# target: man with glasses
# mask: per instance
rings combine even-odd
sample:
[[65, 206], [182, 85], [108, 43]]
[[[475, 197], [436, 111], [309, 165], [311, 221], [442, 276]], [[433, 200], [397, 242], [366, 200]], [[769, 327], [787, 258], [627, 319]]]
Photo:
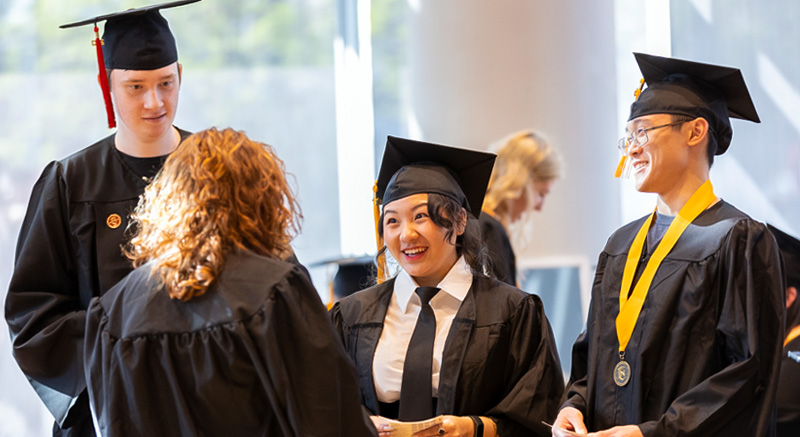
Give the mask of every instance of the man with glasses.
[[557, 436], [596, 432], [595, 436], [774, 436], [775, 422], [774, 406], [781, 349], [784, 281], [778, 246], [766, 227], [714, 195], [708, 173], [714, 157], [727, 151], [732, 135], [729, 117], [760, 122], [740, 72], [736, 69], [675, 59], [635, 54], [648, 87], [637, 93], [620, 147], [624, 155], [616, 173], [631, 173], [638, 191], [658, 194], [655, 212], [615, 231], [599, 258], [587, 328], [573, 346], [573, 366], [567, 395], [552, 432]]

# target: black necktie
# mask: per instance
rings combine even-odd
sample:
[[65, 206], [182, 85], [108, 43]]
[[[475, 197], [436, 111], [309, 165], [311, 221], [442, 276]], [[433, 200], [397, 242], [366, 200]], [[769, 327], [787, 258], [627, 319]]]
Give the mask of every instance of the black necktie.
[[398, 418], [402, 421], [417, 421], [430, 418], [434, 415], [432, 399], [432, 371], [433, 349], [436, 330], [436, 322], [434, 312], [428, 303], [440, 289], [433, 287], [418, 287], [415, 291], [421, 299], [421, 310], [407, 350], [403, 371], [401, 387], [401, 393]]

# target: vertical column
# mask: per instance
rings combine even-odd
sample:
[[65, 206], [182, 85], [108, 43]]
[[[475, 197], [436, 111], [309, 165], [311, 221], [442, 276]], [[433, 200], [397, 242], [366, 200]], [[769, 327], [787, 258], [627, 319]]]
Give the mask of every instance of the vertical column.
[[373, 137], [371, 42], [370, 37], [370, 0], [339, 0], [339, 35], [334, 43], [335, 66], [337, 145], [337, 157], [341, 253], [346, 256], [375, 252], [373, 213], [371, 200], [372, 195], [374, 159]]
[[412, 124], [419, 126], [419, 139], [481, 149], [512, 131], [533, 127], [562, 152], [566, 166], [564, 179], [556, 183], [542, 213], [535, 215], [534, 243], [527, 248], [518, 248], [518, 257], [577, 257], [594, 263], [608, 236], [619, 224], [619, 186], [613, 175], [617, 162], [616, 141], [622, 131], [622, 124], [617, 118], [615, 86], [614, 5], [613, 0], [552, 2], [525, 0], [486, 1], [482, 0], [438, 0], [412, 2], [409, 50]]

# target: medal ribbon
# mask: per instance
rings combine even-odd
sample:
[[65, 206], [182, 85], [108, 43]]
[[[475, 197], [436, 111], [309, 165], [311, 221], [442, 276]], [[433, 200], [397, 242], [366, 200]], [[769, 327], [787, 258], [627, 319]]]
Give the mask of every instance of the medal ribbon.
[[800, 325], [798, 325], [793, 328], [788, 335], [784, 343], [784, 347], [790, 343], [793, 340], [799, 336], [800, 336]]
[[630, 248], [623, 273], [623, 277], [619, 297], [620, 311], [616, 319], [616, 330], [619, 343], [619, 352], [623, 353], [631, 337], [635, 325], [655, 274], [661, 263], [674, 246], [689, 224], [702, 212], [715, 202], [716, 198], [710, 180], [706, 180], [695, 192], [681, 209], [667, 230], [647, 264], [630, 297], [628, 295], [643, 248], [648, 231], [655, 216], [655, 212], [647, 219], [638, 232]]

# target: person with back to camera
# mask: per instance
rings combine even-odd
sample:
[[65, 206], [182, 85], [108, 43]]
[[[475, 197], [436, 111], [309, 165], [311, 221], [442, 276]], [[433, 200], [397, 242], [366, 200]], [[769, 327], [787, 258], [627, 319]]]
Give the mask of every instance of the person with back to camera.
[[93, 298], [86, 314], [85, 369], [90, 402], [98, 431], [105, 436], [181, 435], [186, 436], [366, 436], [375, 434], [375, 428], [361, 407], [355, 370], [334, 333], [319, 296], [300, 266], [283, 260], [301, 215], [285, 177], [283, 165], [270, 146], [249, 140], [241, 131], [211, 129], [191, 135], [166, 161], [162, 170], [145, 192], [132, 217], [136, 230], [126, 253], [138, 268], [100, 297]]
[[474, 436], [479, 437], [548, 435], [548, 430], [540, 422], [553, 419], [564, 388], [556, 344], [540, 298], [485, 275], [485, 257], [475, 213], [479, 213], [494, 159], [493, 154], [389, 137], [376, 185], [376, 202], [383, 206], [376, 224], [380, 239], [379, 278], [387, 249], [401, 269], [394, 278], [339, 300], [331, 310], [331, 318], [358, 371], [363, 405], [370, 410], [382, 436], [392, 436], [392, 427], [384, 418], [410, 422], [435, 418], [435, 425], [414, 435]]
[[508, 227], [518, 221], [528, 213], [541, 210], [554, 182], [560, 177], [561, 165], [557, 152], [542, 138], [531, 130], [525, 130], [515, 133], [500, 141], [497, 150], [497, 158], [488, 187], [482, 213], [479, 218], [484, 241], [487, 247], [492, 271], [496, 278], [511, 285], [517, 286], [516, 267], [516, 258], [508, 234]]
[[777, 240], [782, 255], [787, 280], [786, 289], [786, 313], [785, 336], [783, 340], [783, 352], [781, 358], [779, 383], [776, 401], [777, 409], [777, 437], [795, 437], [800, 436], [800, 302], [797, 295], [800, 288], [800, 240], [773, 226], [767, 225]]
[[105, 99], [109, 128], [118, 127], [113, 134], [61, 160], [49, 163], [33, 188], [25, 217], [19, 234], [14, 266], [5, 303], [5, 314], [11, 335], [14, 356], [20, 368], [55, 419], [53, 435], [94, 436], [86, 395], [82, 357], [85, 311], [91, 298], [102, 294], [132, 270], [130, 263], [122, 254], [121, 247], [130, 237], [126, 233], [128, 216], [148, 183], [158, 171], [166, 158], [189, 133], [174, 126], [182, 75], [174, 36], [159, 10], [196, 2], [200, 0], [184, 0], [110, 14], [63, 26], [69, 27], [106, 22], [102, 41], [95, 26], [95, 45], [101, 70], [98, 75]]
[[657, 194], [655, 212], [620, 228], [610, 237], [598, 261], [586, 329], [573, 346], [573, 364], [566, 399], [554, 425], [553, 436], [564, 436], [567, 430], [598, 437], [647, 436], [767, 436], [775, 433], [775, 405], [783, 326], [785, 285], [777, 243], [764, 224], [756, 221], [715, 195], [708, 174], [715, 155], [724, 154], [733, 139], [729, 117], [760, 121], [739, 69], [642, 54], [635, 55], [648, 87], [637, 93], [626, 127], [626, 136], [618, 143], [623, 154], [617, 173], [622, 175], [629, 164], [638, 191]]

